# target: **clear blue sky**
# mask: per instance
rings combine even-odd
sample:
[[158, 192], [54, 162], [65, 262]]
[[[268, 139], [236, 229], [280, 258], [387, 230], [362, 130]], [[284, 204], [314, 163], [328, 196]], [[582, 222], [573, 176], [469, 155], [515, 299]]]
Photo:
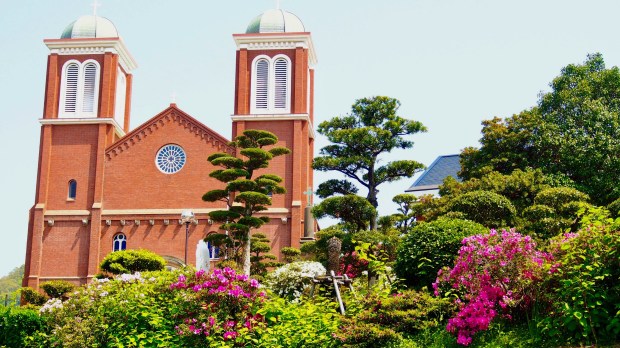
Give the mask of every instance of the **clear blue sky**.
[[[422, 121], [429, 129], [429, 133], [412, 137], [416, 144], [412, 150], [395, 153], [393, 157], [413, 159], [428, 165], [439, 155], [458, 153], [463, 147], [476, 145], [480, 135], [480, 121], [496, 116], [508, 116], [535, 105], [539, 91], [548, 90], [548, 84], [566, 64], [584, 62], [588, 53], [602, 52], [608, 66], [620, 65], [620, 1], [614, 0], [374, 0], [282, 0], [282, 7], [298, 15], [312, 34], [317, 51], [315, 119], [319, 122], [348, 112], [355, 98], [384, 94], [401, 100], [400, 115]], [[97, 13], [112, 20], [139, 65], [133, 76], [132, 127], [137, 126], [167, 107], [174, 92], [179, 107], [226, 137], [230, 137], [231, 129], [229, 115], [233, 112], [235, 47], [231, 34], [243, 32], [253, 17], [275, 6], [275, 0], [178, 1], [160, 0], [102, 0]], [[79, 16], [92, 13], [91, 0], [2, 0], [0, 26], [0, 79], [2, 167], [0, 171], [0, 221], [2, 225], [0, 248], [0, 276], [23, 263], [26, 245], [27, 213], [34, 201], [40, 126], [37, 120], [42, 117], [47, 50], [42, 39], [59, 37], [65, 27]], [[381, 188], [381, 214], [395, 211], [390, 198], [408, 188], [414, 179], [407, 179]], [[314, 178], [318, 185], [326, 176], [317, 174]], [[317, 150], [327, 143], [319, 138]]]

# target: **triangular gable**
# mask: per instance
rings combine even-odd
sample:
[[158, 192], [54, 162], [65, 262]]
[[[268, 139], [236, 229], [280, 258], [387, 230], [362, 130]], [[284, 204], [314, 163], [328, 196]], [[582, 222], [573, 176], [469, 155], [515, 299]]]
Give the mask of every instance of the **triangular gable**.
[[110, 146], [106, 150], [106, 158], [110, 160], [119, 155], [129, 148], [138, 144], [141, 140], [159, 130], [171, 122], [173, 122], [184, 127], [190, 133], [200, 136], [206, 144], [211, 144], [219, 151], [234, 154], [235, 150], [232, 147], [228, 146], [229, 140], [219, 134], [178, 108], [175, 103], [170, 106], [123, 137]]

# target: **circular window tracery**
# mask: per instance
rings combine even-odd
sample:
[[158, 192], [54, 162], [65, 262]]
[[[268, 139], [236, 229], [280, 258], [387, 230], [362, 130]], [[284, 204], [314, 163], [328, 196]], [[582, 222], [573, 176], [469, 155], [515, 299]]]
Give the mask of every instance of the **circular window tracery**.
[[172, 174], [176, 173], [181, 170], [186, 162], [186, 155], [184, 151], [180, 146], [173, 144], [169, 144], [162, 147], [157, 153], [155, 161], [157, 166], [160, 171], [166, 174]]

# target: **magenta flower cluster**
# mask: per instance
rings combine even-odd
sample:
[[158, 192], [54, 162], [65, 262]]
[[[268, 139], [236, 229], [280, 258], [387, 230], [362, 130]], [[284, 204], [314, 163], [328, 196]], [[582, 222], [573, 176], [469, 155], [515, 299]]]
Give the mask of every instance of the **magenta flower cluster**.
[[189, 276], [179, 274], [178, 281], [170, 284], [170, 289], [174, 291], [184, 291], [186, 295], [186, 302], [182, 307], [182, 323], [176, 327], [178, 334], [208, 337], [212, 338], [218, 336], [225, 340], [235, 340], [239, 335], [241, 331], [250, 332], [255, 325], [263, 322], [262, 316], [252, 314], [257, 306], [264, 301], [265, 293], [260, 288], [259, 282], [254, 279], [250, 279], [247, 275], [239, 274], [229, 267], [222, 269], [215, 269], [210, 274], [201, 270]]
[[448, 321], [447, 330], [455, 334], [459, 344], [469, 345], [476, 333], [487, 329], [492, 321], [499, 315], [507, 319], [511, 319], [511, 313], [528, 310], [535, 297], [534, 284], [543, 279], [544, 263], [552, 261], [551, 255], [537, 250], [535, 242], [528, 236], [524, 236], [512, 230], [498, 232], [492, 229], [488, 235], [477, 235], [465, 238], [453, 268], [440, 270], [436, 281], [433, 285], [436, 296], [450, 292], [457, 294], [458, 313]]

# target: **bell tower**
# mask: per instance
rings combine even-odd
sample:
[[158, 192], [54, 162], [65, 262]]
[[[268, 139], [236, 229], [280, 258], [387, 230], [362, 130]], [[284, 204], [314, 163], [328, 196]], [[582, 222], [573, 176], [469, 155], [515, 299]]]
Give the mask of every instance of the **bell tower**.
[[47, 71], [43, 114], [40, 120], [41, 126], [40, 146], [35, 201], [29, 215], [28, 240], [23, 285], [37, 288], [40, 282], [55, 279], [61, 279], [83, 284], [97, 272], [102, 197], [105, 149], [129, 130], [132, 72], [136, 65], [111, 21], [105, 18], [94, 15], [81, 17], [69, 25], [63, 32], [60, 39], [48, 39], [43, 41], [50, 50], [47, 62]]
[[233, 126], [233, 138], [247, 129], [260, 129], [270, 131], [279, 137], [279, 146], [285, 146], [291, 150], [291, 154], [274, 159], [268, 170], [282, 177], [287, 191], [286, 195], [274, 196], [272, 208], [280, 210], [284, 215], [281, 221], [287, 221], [287, 235], [275, 237], [285, 240], [290, 239], [290, 246], [298, 247], [304, 237], [312, 237], [304, 233], [304, 211], [311, 202], [306, 191], [313, 186], [312, 162], [314, 154], [313, 102], [314, 70], [317, 60], [311, 36], [299, 18], [292, 13], [279, 9], [267, 11], [253, 19], [248, 26], [245, 34], [233, 34], [237, 48], [234, 111], [232, 116]]

